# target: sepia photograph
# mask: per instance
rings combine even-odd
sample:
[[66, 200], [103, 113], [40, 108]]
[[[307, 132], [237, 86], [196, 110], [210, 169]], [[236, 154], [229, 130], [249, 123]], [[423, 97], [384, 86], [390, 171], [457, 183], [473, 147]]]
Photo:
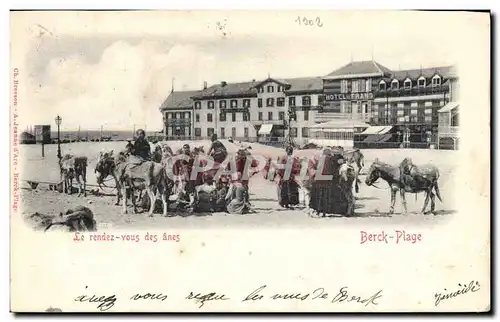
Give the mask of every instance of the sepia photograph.
[[[490, 16], [488, 12], [374, 11], [331, 11], [11, 11], [10, 109], [11, 113], [11, 238], [11, 312], [174, 312], [191, 311], [315, 312], [489, 311], [489, 217]], [[130, 266], [116, 273], [116, 280], [127, 281], [135, 268], [142, 277], [121, 288], [107, 277], [113, 264]], [[32, 282], [37, 284], [36, 301], [20, 296]], [[65, 285], [60, 293], [50, 289], [49, 281]], [[36, 272], [43, 274], [48, 281], [37, 283]], [[199, 275], [184, 288], [181, 280], [189, 278]], [[180, 280], [172, 283], [168, 267]], [[148, 263], [163, 252], [153, 268]], [[405, 289], [421, 286], [410, 296]], [[261, 269], [259, 265], [274, 266], [266, 273]], [[228, 282], [250, 276], [245, 283]], [[222, 263], [228, 266], [223, 270], [214, 268]]]

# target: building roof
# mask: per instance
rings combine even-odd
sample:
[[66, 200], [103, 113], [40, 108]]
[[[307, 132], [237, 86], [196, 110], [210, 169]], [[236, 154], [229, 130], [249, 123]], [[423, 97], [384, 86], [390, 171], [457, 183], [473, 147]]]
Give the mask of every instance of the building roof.
[[350, 75], [373, 74], [378, 74], [382, 75], [387, 73], [391, 73], [391, 70], [377, 62], [373, 61], [355, 61], [349, 63], [327, 75], [327, 77], [343, 76]]
[[457, 102], [449, 102], [438, 111], [440, 113], [449, 112], [459, 107], [459, 103]]
[[304, 77], [300, 78], [286, 79], [287, 83], [291, 85], [289, 89], [286, 90], [286, 92], [315, 92], [323, 90], [323, 82], [322, 78], [318, 77]]
[[224, 83], [213, 85], [193, 95], [194, 99], [208, 98], [229, 97], [248, 96], [252, 96], [257, 94], [257, 90], [254, 88], [258, 83], [254, 81], [250, 82], [230, 83]]
[[454, 66], [443, 66], [427, 68], [402, 70], [392, 70], [375, 61], [354, 61], [334, 71], [326, 76], [327, 77], [351, 76], [369, 74], [379, 74], [384, 77], [385, 81], [394, 79], [403, 80], [409, 78], [415, 80], [422, 76], [430, 80], [434, 75], [438, 74], [445, 78], [457, 78], [457, 73]]
[[288, 87], [291, 85], [286, 81], [288, 80], [275, 78], [268, 77], [268, 78], [255, 84], [255, 87], [261, 86], [263, 84], [272, 81], [284, 86]]
[[171, 109], [176, 109], [183, 108], [192, 107], [194, 101], [190, 98], [201, 91], [175, 91], [170, 93], [170, 94], [160, 107], [160, 110]]
[[392, 72], [392, 78], [395, 78], [399, 80], [403, 80], [407, 78], [407, 77], [414, 80], [419, 78], [422, 76], [427, 79], [431, 78], [437, 74], [445, 78], [449, 78], [454, 72], [453, 66], [440, 66], [442, 67], [425, 68], [419, 69], [401, 70], [397, 70]]

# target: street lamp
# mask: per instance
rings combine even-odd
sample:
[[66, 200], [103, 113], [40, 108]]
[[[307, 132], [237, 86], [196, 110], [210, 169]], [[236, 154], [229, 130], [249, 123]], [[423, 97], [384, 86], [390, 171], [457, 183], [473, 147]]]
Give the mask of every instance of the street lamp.
[[58, 114], [55, 119], [55, 120], [57, 127], [58, 147], [57, 156], [60, 161], [62, 157], [61, 155], [60, 140], [60, 127], [62, 120], [62, 119]]

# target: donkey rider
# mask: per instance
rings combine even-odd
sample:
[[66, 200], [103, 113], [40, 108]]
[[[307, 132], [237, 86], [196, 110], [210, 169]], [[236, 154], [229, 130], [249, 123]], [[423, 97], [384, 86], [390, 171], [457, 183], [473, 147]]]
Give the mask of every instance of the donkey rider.
[[151, 159], [151, 150], [150, 146], [148, 142], [145, 138], [145, 131], [142, 129], [138, 129], [136, 132], [136, 139], [131, 150], [131, 155], [129, 158], [129, 162], [135, 164], [140, 164], [146, 161]]

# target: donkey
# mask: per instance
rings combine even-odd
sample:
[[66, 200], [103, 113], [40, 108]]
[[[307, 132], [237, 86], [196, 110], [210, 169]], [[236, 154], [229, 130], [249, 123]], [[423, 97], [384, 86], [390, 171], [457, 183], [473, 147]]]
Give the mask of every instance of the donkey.
[[[104, 179], [110, 175], [114, 178], [117, 190], [117, 201], [115, 205], [119, 205], [121, 199], [123, 196], [123, 213], [127, 213], [127, 189], [145, 188], [151, 202], [149, 212], [149, 216], [153, 216], [155, 201], [160, 194], [163, 205], [163, 216], [167, 216], [167, 200], [170, 193], [169, 187], [171, 187], [165, 168], [162, 164], [151, 161], [145, 161], [139, 164], [129, 163], [127, 157], [121, 153], [113, 158], [112, 151], [108, 153], [101, 153], [97, 162], [95, 170], [99, 186], [104, 183]], [[132, 204], [134, 208], [134, 213], [137, 213], [135, 194], [131, 193]]]
[[73, 179], [77, 179], [76, 180], [79, 186], [79, 190], [78, 197], [82, 195], [82, 192], [86, 197], [86, 172], [88, 164], [88, 158], [84, 156], [76, 156], [68, 154], [61, 159], [60, 164], [60, 172], [63, 179], [64, 189], [68, 194], [72, 194], [72, 187]]
[[[431, 199], [431, 212], [434, 213], [435, 207], [434, 191], [441, 202], [442, 200], [439, 191], [438, 183], [439, 173], [438, 169], [434, 166], [427, 164], [425, 172], [428, 175], [426, 180], [421, 180], [415, 176], [400, 170], [400, 167], [393, 166], [382, 162], [377, 159], [376, 158], [370, 167], [365, 182], [367, 186], [373, 186], [378, 188], [374, 183], [380, 178], [387, 182], [389, 184], [391, 191], [391, 199], [390, 214], [394, 213], [394, 209], [396, 194], [399, 190], [404, 211], [404, 214], [407, 214], [407, 208], [405, 194], [407, 192], [413, 193], [426, 192], [426, 199], [421, 212], [425, 214], [425, 210], [428, 204], [429, 198]], [[400, 165], [406, 170], [407, 163]]]

